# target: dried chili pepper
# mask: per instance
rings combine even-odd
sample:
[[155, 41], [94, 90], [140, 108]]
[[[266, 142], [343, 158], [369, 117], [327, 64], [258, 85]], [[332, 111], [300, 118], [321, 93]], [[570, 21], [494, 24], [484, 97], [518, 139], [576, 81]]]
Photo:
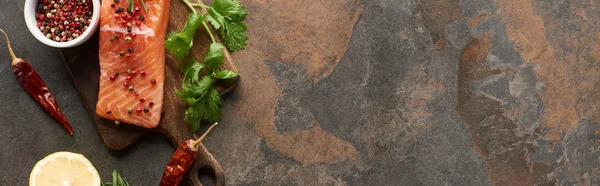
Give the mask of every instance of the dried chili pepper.
[[16, 57], [11, 47], [9, 39], [6, 33], [0, 28], [0, 32], [2, 32], [6, 38], [9, 52], [12, 58], [12, 66], [13, 72], [16, 76], [19, 82], [34, 99], [52, 116], [66, 129], [68, 133], [72, 136], [73, 134], [72, 128], [64, 115], [60, 110], [53, 96], [49, 90], [46, 84], [39, 75], [33, 68], [29, 63], [22, 59]]
[[181, 180], [189, 168], [194, 162], [198, 154], [198, 145], [206, 136], [218, 123], [214, 123], [199, 139], [195, 140], [189, 139], [183, 142], [176, 150], [171, 158], [168, 162], [160, 183], [160, 186], [176, 186]]

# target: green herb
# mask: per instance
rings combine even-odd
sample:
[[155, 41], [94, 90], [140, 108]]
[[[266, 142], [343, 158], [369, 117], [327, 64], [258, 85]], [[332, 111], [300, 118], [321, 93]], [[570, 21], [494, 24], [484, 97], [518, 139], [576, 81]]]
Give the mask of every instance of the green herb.
[[[212, 6], [207, 6], [203, 4], [193, 4], [186, 0], [182, 0], [190, 9], [194, 15], [198, 13], [193, 7], [202, 7], [208, 9], [207, 19], [219, 33], [228, 49], [232, 51], [242, 50], [246, 47], [248, 38], [245, 32], [247, 30], [247, 26], [243, 21], [247, 14], [247, 10], [237, 0], [214, 0]], [[212, 33], [204, 21], [202, 20], [201, 22], [211, 38], [212, 42], [216, 42]], [[186, 33], [187, 36], [193, 36], [193, 33]], [[186, 28], [190, 20], [186, 23]], [[191, 48], [191, 44], [187, 51]], [[166, 49], [169, 49], [168, 45]]]
[[147, 12], [147, 10], [144, 0], [141, 0], [142, 6], [145, 12]]
[[134, 10], [134, 2], [133, 1], [135, 0], [129, 0], [129, 3], [128, 12], [130, 12], [130, 13], [134, 11], [133, 8]]
[[228, 48], [233, 51], [244, 49], [247, 44], [245, 43], [248, 39], [247, 35], [244, 33], [247, 29], [246, 24], [242, 21], [245, 17], [247, 15], [247, 11], [244, 6], [241, 6], [239, 2], [232, 0], [214, 0], [212, 6], [208, 8], [208, 19], [215, 29], [220, 30], [220, 34]]
[[[218, 79], [227, 79], [236, 78], [239, 74], [226, 70], [215, 71], [217, 67], [221, 64], [224, 58], [223, 54], [224, 48], [220, 43], [212, 43], [204, 60], [204, 65], [191, 58], [182, 64], [180, 71], [184, 72], [185, 74], [181, 90], [176, 92], [176, 95], [183, 99], [190, 106], [186, 111], [184, 120], [187, 121], [189, 129], [194, 132], [198, 131], [201, 121], [217, 122], [221, 117], [222, 113], [220, 108], [222, 101], [218, 92], [214, 87], [215, 83]], [[199, 78], [202, 73], [209, 74], [202, 77], [202, 79]]]
[[177, 33], [178, 32], [173, 32], [168, 35], [165, 44], [165, 48], [170, 52], [175, 55], [176, 58], [180, 60], [185, 58], [188, 54], [193, 45], [193, 36], [196, 31], [198, 27], [204, 20], [205, 16], [195, 12], [189, 15], [184, 28], [181, 32]]
[[[220, 34], [223, 39], [226, 46], [233, 51], [245, 48], [248, 37], [244, 33], [247, 28], [246, 24], [242, 21], [245, 17], [247, 13], [245, 7], [235, 0], [213, 0], [213, 7], [200, 4], [193, 4], [186, 0], [182, 0], [192, 11], [188, 17], [184, 29], [180, 32], [174, 32], [169, 34], [165, 43], [165, 48], [179, 60], [184, 59], [188, 54], [193, 45], [193, 36], [200, 24], [206, 29], [212, 41], [202, 64], [191, 58], [185, 61], [180, 66], [180, 71], [184, 73], [184, 77], [181, 90], [177, 91], [176, 95], [184, 100], [189, 106], [185, 114], [185, 120], [188, 124], [189, 129], [194, 133], [198, 131], [201, 121], [216, 122], [220, 119], [222, 114], [221, 107], [222, 101], [218, 91], [214, 88], [215, 84], [218, 80], [225, 80], [235, 78], [239, 76], [239, 74], [226, 70], [218, 70], [224, 59], [224, 53], [225, 47], [220, 43], [216, 42], [215, 38], [204, 20], [205, 17]], [[202, 15], [194, 9], [195, 5], [201, 7], [208, 9], [208, 15]]]
[[129, 183], [121, 177], [117, 170], [114, 170], [112, 173], [112, 182], [107, 182], [101, 185], [104, 186], [129, 186]]
[[211, 72], [219, 66], [221, 65], [224, 58], [223, 51], [224, 53], [224, 48], [222, 44], [218, 43], [212, 43], [209, 48], [206, 56], [204, 60], [204, 65], [205, 63], [207, 70], [208, 68], [210, 73]]

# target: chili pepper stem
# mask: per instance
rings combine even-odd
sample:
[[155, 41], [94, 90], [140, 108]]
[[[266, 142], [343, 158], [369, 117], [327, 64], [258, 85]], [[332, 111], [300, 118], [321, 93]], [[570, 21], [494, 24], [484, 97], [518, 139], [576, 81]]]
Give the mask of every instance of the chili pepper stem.
[[12, 49], [9, 38], [5, 31], [1, 29], [0, 28], [0, 33], [1, 31], [4, 35], [7, 41], [7, 46], [12, 59], [12, 65], [16, 65], [19, 61], [22, 61], [22, 59], [16, 57]]
[[216, 123], [213, 123], [201, 137], [196, 140], [192, 141], [191, 144], [191, 149], [194, 151], [198, 151], [198, 144], [200, 144], [202, 140], [206, 137], [215, 126], [218, 125], [218, 122], [214, 122]]

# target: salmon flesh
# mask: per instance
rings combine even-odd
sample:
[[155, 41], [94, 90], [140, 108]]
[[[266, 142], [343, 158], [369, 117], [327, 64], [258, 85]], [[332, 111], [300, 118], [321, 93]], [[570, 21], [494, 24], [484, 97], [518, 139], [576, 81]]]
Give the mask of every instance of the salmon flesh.
[[101, 9], [99, 45], [100, 73], [100, 83], [98, 99], [96, 106], [96, 113], [103, 118], [131, 124], [147, 128], [154, 128], [158, 126], [161, 116], [163, 104], [165, 69], [165, 55], [164, 42], [167, 29], [170, 0], [145, 0], [146, 12], [140, 0], [134, 0], [134, 9], [128, 12], [129, 0], [103, 0]]

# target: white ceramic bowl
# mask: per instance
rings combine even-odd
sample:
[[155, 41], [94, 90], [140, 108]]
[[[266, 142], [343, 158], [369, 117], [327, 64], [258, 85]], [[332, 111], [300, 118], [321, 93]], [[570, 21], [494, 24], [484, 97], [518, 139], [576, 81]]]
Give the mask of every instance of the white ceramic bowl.
[[86, 31], [77, 38], [73, 40], [64, 42], [57, 42], [51, 39], [46, 38], [46, 36], [41, 32], [37, 26], [36, 13], [36, 8], [39, 0], [26, 0], [24, 8], [24, 17], [28, 28], [31, 33], [36, 39], [45, 44], [52, 47], [61, 48], [69, 48], [77, 46], [82, 44], [92, 37], [97, 30], [99, 24], [100, 12], [100, 7], [101, 5], [100, 0], [91, 0], [93, 4], [93, 11], [92, 20]]

